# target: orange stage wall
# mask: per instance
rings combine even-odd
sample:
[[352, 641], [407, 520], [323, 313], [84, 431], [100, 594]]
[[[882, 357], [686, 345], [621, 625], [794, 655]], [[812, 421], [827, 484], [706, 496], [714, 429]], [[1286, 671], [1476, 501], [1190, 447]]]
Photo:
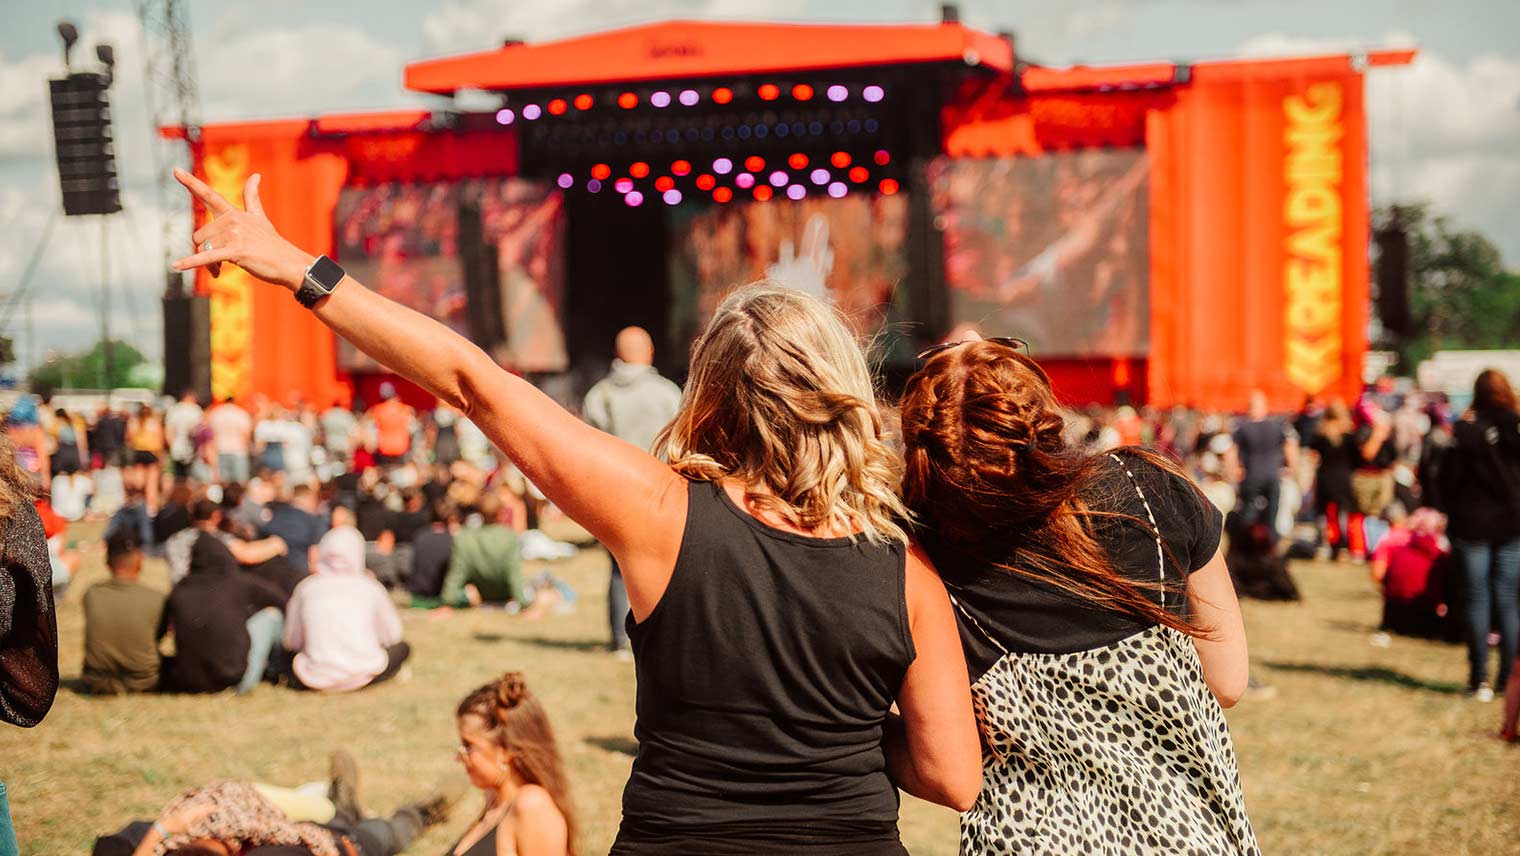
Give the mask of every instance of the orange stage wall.
[[[420, 124], [427, 114], [412, 112], [323, 118], [316, 123], [315, 131], [364, 131], [348, 137], [313, 136], [314, 124], [306, 119], [205, 126], [195, 149], [197, 173], [219, 192], [241, 205], [242, 187], [251, 173], [262, 173], [261, 196], [267, 215], [292, 242], [313, 253], [332, 253], [334, 208], [343, 185], [404, 179], [427, 180], [510, 174], [516, 172], [516, 139], [511, 134], [432, 132], [396, 129]], [[212, 390], [216, 398], [262, 395], [284, 401], [297, 394], [320, 405], [351, 398], [350, 379], [337, 371], [334, 336], [284, 290], [261, 282], [228, 264], [215, 280], [204, 269], [197, 274], [196, 290], [211, 297]]]

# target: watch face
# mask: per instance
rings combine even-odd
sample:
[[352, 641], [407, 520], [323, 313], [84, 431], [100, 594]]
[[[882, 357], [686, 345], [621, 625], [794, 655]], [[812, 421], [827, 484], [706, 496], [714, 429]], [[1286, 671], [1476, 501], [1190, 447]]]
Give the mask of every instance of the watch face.
[[309, 275], [324, 291], [331, 291], [341, 280], [345, 273], [342, 267], [324, 255], [318, 258], [311, 268]]

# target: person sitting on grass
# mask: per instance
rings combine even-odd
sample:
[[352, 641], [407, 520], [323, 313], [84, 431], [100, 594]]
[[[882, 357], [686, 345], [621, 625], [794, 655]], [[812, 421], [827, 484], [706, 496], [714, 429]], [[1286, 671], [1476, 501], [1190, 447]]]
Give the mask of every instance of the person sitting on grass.
[[383, 586], [364, 570], [365, 541], [357, 529], [348, 527], [330, 530], [317, 545], [316, 572], [301, 582], [287, 605], [283, 637], [285, 648], [294, 654], [291, 667], [292, 684], [298, 688], [336, 692], [354, 690], [395, 677], [410, 654], [410, 647], [403, 641], [401, 621]]
[[1443, 583], [1449, 557], [1449, 549], [1444, 536], [1445, 518], [1432, 508], [1422, 508], [1408, 515], [1402, 506], [1395, 502], [1385, 513], [1391, 528], [1374, 549], [1369, 569], [1372, 581], [1382, 587], [1383, 615], [1379, 630], [1383, 632], [1423, 638], [1443, 638], [1446, 634], [1449, 611]]
[[234, 856], [393, 856], [402, 852], [427, 829], [445, 820], [458, 795], [440, 792], [401, 807], [388, 818], [365, 817], [357, 795], [357, 766], [346, 751], [332, 754], [332, 773], [325, 794], [311, 792], [310, 784], [293, 789], [258, 783], [231, 781], [214, 782], [185, 792], [173, 799], [155, 821], [132, 821], [119, 831], [96, 839], [91, 856], [162, 856], [168, 854]]
[[212, 693], [236, 687], [239, 694], [250, 692], [264, 676], [272, 650], [280, 638], [285, 595], [268, 582], [238, 569], [237, 561], [218, 538], [202, 532], [192, 547], [188, 575], [171, 589], [159, 631], [160, 637], [173, 630], [176, 655], [163, 661], [164, 688], [183, 693]]
[[576, 824], [568, 781], [547, 714], [519, 672], [507, 672], [502, 678], [477, 688], [460, 702], [456, 713], [460, 747], [457, 755], [471, 783], [486, 794], [485, 807], [479, 817], [449, 851], [450, 856], [493, 856], [500, 853], [521, 856], [566, 856], [575, 852]]
[[463, 607], [499, 604], [518, 609], [525, 615], [540, 615], [561, 598], [557, 589], [546, 588], [536, 593], [524, 580], [518, 542], [518, 533], [506, 522], [503, 503], [494, 491], [484, 491], [476, 502], [475, 511], [480, 519], [479, 524], [462, 528], [453, 537], [449, 570], [442, 587], [440, 599], [443, 606]]
[[258, 540], [248, 540], [234, 536], [223, 529], [223, 512], [221, 506], [209, 499], [202, 498], [192, 502], [190, 508], [191, 527], [174, 534], [165, 544], [165, 557], [169, 566], [169, 580], [171, 585], [178, 584], [190, 571], [191, 551], [201, 534], [209, 534], [222, 542], [241, 566], [260, 566], [286, 553], [287, 547], [283, 539], [274, 536]]
[[165, 594], [138, 583], [143, 558], [142, 547], [136, 531], [123, 527], [106, 540], [106, 560], [112, 579], [92, 586], [84, 595], [85, 649], [82, 674], [85, 686], [92, 693], [110, 695], [154, 690], [158, 687], [160, 666], [156, 635], [165, 607]]
[[413, 544], [412, 569], [406, 580], [406, 587], [414, 598], [436, 598], [440, 595], [444, 581], [451, 563], [453, 534], [458, 528], [459, 518], [457, 506], [446, 498], [440, 498], [433, 503], [431, 511], [431, 523], [429, 527], [416, 535]]

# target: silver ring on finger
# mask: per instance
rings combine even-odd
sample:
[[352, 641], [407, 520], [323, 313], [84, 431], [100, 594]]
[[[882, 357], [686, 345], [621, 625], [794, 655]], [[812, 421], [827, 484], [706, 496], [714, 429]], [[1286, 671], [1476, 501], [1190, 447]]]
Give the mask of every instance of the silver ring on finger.
[[208, 252], [214, 249], [214, 245], [208, 240], [201, 243], [200, 251], [204, 252]]

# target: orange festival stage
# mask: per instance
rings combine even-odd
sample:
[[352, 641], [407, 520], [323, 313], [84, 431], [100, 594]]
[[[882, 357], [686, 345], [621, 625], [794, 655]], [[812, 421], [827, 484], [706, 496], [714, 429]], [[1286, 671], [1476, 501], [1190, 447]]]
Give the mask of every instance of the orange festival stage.
[[[263, 206], [281, 231], [306, 250], [330, 254], [364, 282], [466, 333], [508, 366], [567, 390], [604, 371], [614, 331], [635, 322], [654, 333], [663, 369], [681, 378], [687, 345], [725, 290], [764, 275], [826, 295], [881, 347], [889, 376], [911, 368], [913, 350], [962, 325], [1027, 339], [1067, 400], [1240, 409], [1254, 387], [1286, 410], [1308, 395], [1353, 397], [1359, 390], [1369, 311], [1367, 140], [1362, 74], [1370, 67], [1409, 63], [1412, 50], [1287, 59], [1050, 68], [1018, 63], [1010, 40], [959, 25], [836, 26], [670, 22], [414, 63], [404, 69], [407, 88], [439, 96], [440, 108], [216, 124], [164, 133], [190, 138], [197, 174], [234, 200], [250, 173], [263, 173]], [[200, 272], [195, 291], [210, 298], [210, 385], [216, 397], [304, 397], [320, 404], [370, 394], [385, 370], [340, 343], [287, 294], [228, 266], [216, 280]]]

